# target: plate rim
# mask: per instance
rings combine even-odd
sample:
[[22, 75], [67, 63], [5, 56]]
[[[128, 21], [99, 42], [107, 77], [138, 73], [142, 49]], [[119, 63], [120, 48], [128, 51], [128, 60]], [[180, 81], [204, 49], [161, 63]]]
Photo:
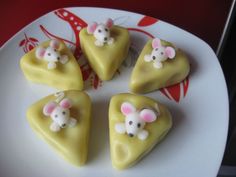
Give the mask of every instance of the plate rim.
[[[226, 94], [225, 100], [226, 104], [224, 105], [226, 109], [225, 110], [226, 115], [227, 119], [225, 123], [226, 123], [224, 148], [221, 150], [223, 150], [221, 158], [221, 161], [218, 163], [221, 164], [221, 162], [222, 162], [226, 146], [228, 132], [229, 120], [229, 103], [227, 86], [225, 78], [223, 71], [219, 62], [219, 60], [213, 62], [217, 62], [217, 64], [220, 70], [222, 78], [223, 78], [222, 88], [224, 89], [224, 93]], [[9, 39], [4, 43], [0, 49], [0, 53], [10, 45], [11, 43], [19, 34], [24, 32], [24, 30], [25, 30], [38, 21], [44, 19], [46, 16], [55, 11], [63, 8], [63, 7], [51, 11], [44, 14], [31, 22], [23, 27]], [[79, 6], [77, 7], [65, 7], [64, 9], [68, 10], [75, 9], [83, 8], [84, 9], [89, 8], [101, 10], [103, 9], [115, 11], [121, 11], [131, 13], [135, 15], [139, 15], [146, 16], [143, 14], [130, 11], [123, 10], [110, 8], [97, 7], [83, 6]], [[218, 59], [214, 51], [209, 44], [194, 34], [193, 34], [189, 32], [184, 29], [180, 28], [177, 26], [173, 25], [170, 23], [157, 19], [159, 20], [162, 22], [163, 22], [170, 26], [174, 27], [187, 33], [191, 35], [202, 42], [205, 46], [207, 46], [209, 50], [211, 50], [216, 58], [217, 59]], [[220, 164], [218, 167], [219, 170], [220, 166]], [[156, 19], [158, 18], [152, 17]]]

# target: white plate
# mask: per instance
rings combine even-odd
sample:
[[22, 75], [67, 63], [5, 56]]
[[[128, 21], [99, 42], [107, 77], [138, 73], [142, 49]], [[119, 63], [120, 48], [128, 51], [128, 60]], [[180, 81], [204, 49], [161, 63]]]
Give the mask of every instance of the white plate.
[[[78, 176], [82, 177], [89, 176], [107, 177], [120, 176], [139, 177], [143, 176], [154, 177], [158, 176], [163, 177], [211, 177], [216, 176], [221, 162], [226, 142], [228, 123], [228, 101], [225, 80], [217, 58], [213, 51], [205, 42], [193, 35], [168, 23], [138, 14], [124, 11], [98, 8], [89, 8], [70, 8], [57, 10], [45, 15], [29, 25], [19, 32], [3, 46], [0, 52], [0, 97], [2, 101], [0, 105], [1, 120], [0, 127], [0, 170], [1, 176], [25, 177], [32, 176], [36, 177], [57, 176], [69, 177]], [[68, 46], [74, 49], [74, 43], [78, 43], [78, 32], [83, 24], [77, 17], [81, 18], [86, 23], [94, 21], [102, 22], [108, 17], [113, 18], [116, 24], [130, 28], [130, 32], [132, 40], [132, 46], [128, 59], [120, 69], [120, 74], [116, 74], [115, 78], [108, 82], [100, 82], [90, 70], [84, 59], [79, 59], [80, 64], [84, 64], [83, 71], [84, 76], [88, 76], [85, 81], [87, 85], [85, 90], [91, 96], [93, 103], [93, 113], [88, 162], [85, 166], [78, 168], [69, 164], [56, 154], [50, 147], [35, 135], [26, 120], [25, 114], [28, 106], [44, 96], [53, 93], [55, 89], [40, 85], [27, 82], [22, 73], [19, 66], [19, 61], [22, 55], [31, 48], [41, 42], [56, 36], [67, 40]], [[132, 168], [122, 171], [118, 171], [112, 168], [109, 151], [108, 118], [107, 114], [109, 101], [112, 95], [122, 92], [128, 92], [128, 85], [130, 74], [136, 58], [150, 35], [164, 39], [173, 43], [186, 52], [190, 59], [191, 71], [189, 79], [171, 88], [149, 94], [148, 96], [159, 100], [168, 106], [172, 113], [174, 121], [173, 128], [164, 141], [155, 147], [148, 155]]]

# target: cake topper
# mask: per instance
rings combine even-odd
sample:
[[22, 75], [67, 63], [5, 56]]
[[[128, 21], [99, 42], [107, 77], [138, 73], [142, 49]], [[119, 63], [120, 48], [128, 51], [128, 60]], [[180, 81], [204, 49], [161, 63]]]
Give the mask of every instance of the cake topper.
[[45, 48], [41, 46], [37, 47], [36, 52], [36, 57], [39, 59], [43, 59], [48, 62], [47, 68], [49, 69], [53, 69], [56, 68], [57, 65], [56, 64], [58, 61], [63, 64], [66, 64], [68, 60], [68, 56], [66, 55], [61, 55], [61, 54], [58, 50], [60, 47], [60, 41], [53, 39], [52, 41], [51, 39], [49, 46], [46, 48]]
[[162, 46], [161, 41], [160, 39], [156, 38], [154, 40], [153, 38], [152, 45], [153, 49], [151, 53], [152, 54], [146, 55], [144, 56], [144, 60], [147, 62], [153, 61], [153, 66], [158, 69], [162, 68], [163, 66], [162, 62], [163, 62], [169, 58], [172, 59], [175, 57], [176, 53], [174, 48], [169, 46]]
[[115, 39], [110, 36], [110, 29], [113, 25], [113, 20], [109, 18], [105, 23], [106, 24], [102, 23], [98, 24], [95, 22], [92, 23], [87, 26], [87, 30], [88, 34], [93, 34], [96, 39], [95, 44], [95, 45], [100, 47], [105, 45], [103, 44], [107, 43], [109, 45], [113, 44], [114, 40]]
[[43, 109], [43, 114], [46, 116], [50, 116], [52, 120], [52, 122], [50, 126], [50, 130], [54, 132], [57, 132], [61, 130], [61, 128], [69, 127], [73, 127], [76, 125], [77, 121], [75, 118], [71, 117], [70, 116], [70, 109], [72, 106], [71, 100], [67, 98], [64, 98], [64, 92], [60, 92], [55, 94], [55, 96], [57, 96], [57, 99], [55, 101], [51, 101], [46, 104]]
[[145, 124], [148, 123], [154, 122], [157, 118], [158, 115], [160, 114], [151, 109], [145, 108], [140, 111], [136, 110], [135, 106], [132, 104], [128, 102], [124, 102], [121, 106], [121, 111], [122, 113], [125, 117], [125, 123], [118, 123], [115, 125], [115, 129], [117, 133], [123, 134], [127, 133], [128, 136], [132, 137], [136, 136], [141, 140], [145, 140], [148, 136], [149, 135], [148, 131], [144, 129]]

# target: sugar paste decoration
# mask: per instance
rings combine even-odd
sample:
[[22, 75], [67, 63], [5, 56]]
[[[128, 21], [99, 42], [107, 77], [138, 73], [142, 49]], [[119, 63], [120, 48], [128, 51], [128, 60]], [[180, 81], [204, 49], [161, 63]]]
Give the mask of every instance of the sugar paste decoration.
[[141, 140], [145, 140], [148, 136], [149, 135], [148, 131], [144, 129], [145, 124], [148, 123], [154, 122], [157, 118], [158, 115], [159, 117], [159, 113], [155, 112], [154, 110], [145, 108], [140, 111], [136, 110], [135, 106], [128, 102], [124, 102], [121, 106], [121, 110], [122, 114], [125, 116], [125, 122], [123, 123], [118, 123], [115, 125], [115, 129], [117, 133], [123, 134], [128, 133], [126, 134], [130, 137], [134, 137], [136, 136]]
[[146, 62], [150, 62], [153, 61], [153, 66], [158, 69], [162, 68], [163, 66], [162, 62], [166, 61], [169, 57], [169, 59], [174, 59], [176, 53], [174, 48], [169, 46], [162, 46], [161, 41], [160, 39], [156, 38], [154, 40], [153, 38], [152, 45], [153, 49], [151, 53], [152, 54], [146, 55], [145, 54], [144, 59]]
[[73, 127], [77, 124], [77, 120], [75, 118], [71, 117], [70, 116], [70, 109], [72, 106], [72, 102], [70, 99], [66, 98], [64, 98], [64, 92], [60, 92], [55, 94], [56, 98], [57, 97], [55, 101], [51, 101], [46, 104], [43, 109], [43, 114], [46, 116], [50, 116], [52, 120], [52, 122], [50, 126], [50, 130], [54, 132], [58, 132], [59, 131], [63, 128], [69, 127]]
[[52, 41], [51, 39], [49, 46], [46, 48], [39, 46], [36, 50], [36, 55], [37, 59], [43, 59], [48, 62], [47, 68], [49, 69], [53, 69], [56, 68], [57, 64], [55, 63], [60, 62], [62, 64], [66, 64], [68, 60], [68, 56], [66, 55], [61, 55], [61, 54], [58, 50], [60, 47], [60, 41], [55, 39], [53, 39]]
[[94, 44], [99, 47], [104, 46], [105, 42], [106, 43], [109, 45], [113, 44], [114, 40], [115, 39], [110, 36], [110, 29], [113, 25], [113, 20], [109, 18], [108, 18], [105, 23], [102, 23], [98, 24], [95, 22], [92, 23], [87, 26], [87, 30], [88, 34], [93, 34], [93, 35], [96, 39], [95, 43]]

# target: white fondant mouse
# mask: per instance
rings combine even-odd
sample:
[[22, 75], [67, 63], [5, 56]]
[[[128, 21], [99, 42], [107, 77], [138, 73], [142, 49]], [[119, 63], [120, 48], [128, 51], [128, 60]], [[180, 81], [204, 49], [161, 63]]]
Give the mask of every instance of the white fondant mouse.
[[154, 122], [157, 118], [158, 115], [151, 109], [144, 109], [140, 111], [137, 111], [134, 105], [128, 102], [124, 102], [121, 106], [121, 111], [122, 113], [125, 117], [125, 123], [117, 123], [115, 126], [115, 128], [116, 132], [122, 134], [127, 133], [128, 136], [132, 137], [136, 136], [141, 140], [145, 140], [148, 136], [149, 135], [148, 131], [144, 129], [145, 124], [148, 123]]
[[50, 116], [53, 122], [51, 123], [50, 128], [52, 131], [56, 132], [60, 131], [61, 127], [62, 128], [68, 127], [66, 126], [72, 127], [76, 125], [77, 121], [75, 118], [70, 117], [70, 112], [69, 108], [73, 107], [72, 106], [71, 100], [67, 99], [69, 98], [65, 98], [61, 101], [60, 101], [59, 105], [54, 101], [52, 101], [46, 104], [43, 109], [43, 112], [45, 116]]
[[158, 69], [162, 68], [163, 66], [162, 62], [163, 62], [169, 58], [172, 59], [175, 57], [176, 53], [174, 48], [169, 46], [162, 46], [161, 41], [160, 39], [156, 38], [154, 40], [153, 38], [152, 45], [153, 49], [151, 53], [152, 54], [146, 55], [145, 54], [144, 59], [146, 62], [150, 62], [153, 61], [153, 66]]
[[60, 41], [53, 39], [52, 41], [51, 39], [49, 46], [46, 48], [45, 48], [41, 46], [37, 47], [36, 52], [36, 57], [39, 59], [43, 59], [48, 62], [48, 66], [46, 67], [49, 69], [53, 69], [57, 67], [56, 63], [59, 62], [63, 64], [67, 63], [68, 59], [68, 56], [66, 55], [61, 55], [59, 51], [58, 50], [60, 47]]
[[109, 45], [113, 44], [114, 40], [114, 38], [110, 36], [110, 29], [113, 25], [113, 20], [109, 18], [105, 23], [102, 23], [98, 24], [95, 22], [92, 23], [87, 26], [87, 30], [88, 34], [93, 34], [96, 39], [95, 44], [97, 46], [103, 46], [106, 42]]

